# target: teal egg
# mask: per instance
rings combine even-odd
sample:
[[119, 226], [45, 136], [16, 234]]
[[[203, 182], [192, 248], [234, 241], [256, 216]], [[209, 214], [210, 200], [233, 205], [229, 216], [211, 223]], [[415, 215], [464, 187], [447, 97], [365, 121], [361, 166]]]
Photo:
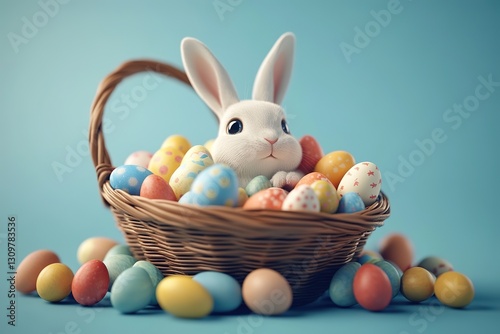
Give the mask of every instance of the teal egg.
[[339, 207], [338, 205], [337, 213], [352, 213], [360, 211], [365, 209], [365, 205], [360, 195], [354, 192], [349, 192], [343, 194], [339, 202]]
[[103, 260], [104, 265], [105, 264], [109, 274], [109, 284], [108, 291], [110, 291], [115, 281], [119, 275], [127, 269], [133, 266], [136, 261], [136, 259], [131, 256], [127, 255], [119, 254], [108, 256]]
[[346, 264], [339, 269], [337, 271], [332, 278], [329, 289], [329, 295], [333, 303], [338, 306], [345, 307], [349, 307], [357, 304], [353, 291], [353, 285], [354, 277], [356, 273], [361, 266], [361, 264], [357, 262], [351, 262]]
[[214, 164], [200, 172], [194, 181], [190, 190], [191, 194], [189, 199], [191, 203], [203, 206], [211, 206], [213, 205], [235, 207], [238, 202], [238, 191], [239, 185], [238, 178], [235, 171], [228, 166], [221, 164]]
[[214, 302], [213, 312], [229, 312], [238, 308], [242, 302], [242, 293], [240, 284], [232, 277], [224, 273], [211, 271], [197, 273], [192, 279], [195, 280], [203, 286], [209, 293], [212, 297]]
[[139, 195], [142, 184], [145, 178], [153, 173], [147, 169], [141, 166], [135, 165], [123, 165], [116, 168], [111, 172], [109, 181], [112, 188], [122, 190], [132, 195]]
[[129, 246], [121, 244], [120, 244], [113, 246], [106, 254], [104, 258], [105, 260], [108, 256], [120, 254], [123, 255], [133, 256], [131, 251], [130, 250]]
[[151, 279], [147, 271], [139, 267], [131, 267], [122, 272], [116, 279], [111, 289], [110, 296], [110, 300], [113, 307], [122, 313], [134, 313], [144, 308], [149, 305], [155, 293], [155, 289], [151, 281]]
[[372, 263], [379, 267], [385, 272], [388, 277], [391, 284], [392, 292], [392, 296], [393, 298], [399, 293], [401, 281], [402, 273], [402, 271], [400, 275], [400, 269], [395, 266], [389, 262], [384, 260], [379, 261]]
[[266, 176], [260, 175], [255, 177], [249, 182], [245, 188], [246, 193], [249, 197], [262, 190], [272, 187], [272, 183], [270, 181]]
[[[154, 289], [155, 291], [158, 284], [164, 277], [160, 270], [154, 265], [150, 262], [141, 260], [136, 262], [133, 266], [134, 267], [139, 267], [145, 270], [148, 274], [151, 280]], [[154, 292], [151, 302], [152, 305], [157, 305], [156, 295]]]

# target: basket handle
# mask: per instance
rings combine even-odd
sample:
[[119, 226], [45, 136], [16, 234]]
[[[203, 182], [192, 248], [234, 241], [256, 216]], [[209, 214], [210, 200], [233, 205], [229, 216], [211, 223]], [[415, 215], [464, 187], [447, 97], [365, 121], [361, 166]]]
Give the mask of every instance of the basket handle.
[[144, 59], [145, 60], [133, 60], [124, 63], [103, 79], [99, 85], [91, 109], [89, 135], [89, 146], [91, 155], [96, 171], [101, 197], [105, 205], [109, 206], [103, 195], [103, 187], [114, 168], [107, 150], [102, 127], [102, 118], [106, 104], [113, 91], [122, 80], [137, 73], [150, 71], [162, 74], [171, 77], [191, 86], [190, 82], [184, 71], [169, 64], [157, 61]]

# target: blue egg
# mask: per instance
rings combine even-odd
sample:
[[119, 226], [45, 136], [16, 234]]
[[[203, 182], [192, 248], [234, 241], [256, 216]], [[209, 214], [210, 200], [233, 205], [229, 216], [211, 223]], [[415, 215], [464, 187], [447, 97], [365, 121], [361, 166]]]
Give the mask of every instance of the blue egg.
[[183, 204], [194, 204], [193, 198], [194, 200], [193, 194], [190, 190], [183, 195], [182, 196], [178, 201], [178, 203]]
[[400, 270], [394, 266], [394, 265], [389, 262], [384, 260], [381, 260], [373, 263], [379, 267], [385, 272], [389, 279], [391, 284], [392, 290], [392, 296], [393, 298], [399, 293], [402, 274], [400, 274]]
[[122, 313], [134, 313], [144, 308], [149, 305], [155, 293], [155, 289], [152, 284], [151, 279], [147, 271], [139, 267], [131, 267], [122, 272], [117, 278], [111, 289], [110, 296], [110, 300], [113, 307]]
[[133, 165], [123, 165], [116, 168], [111, 172], [110, 177], [110, 184], [113, 189], [119, 189], [124, 191], [132, 195], [139, 195], [142, 183], [146, 177], [152, 174], [152, 172], [145, 168], [141, 166]]
[[346, 264], [339, 269], [337, 271], [332, 278], [329, 289], [329, 294], [332, 301], [337, 305], [343, 307], [349, 307], [357, 304], [353, 291], [353, 285], [354, 277], [357, 271], [361, 266], [361, 264], [357, 262], [351, 262]]
[[365, 209], [365, 205], [360, 195], [354, 192], [349, 192], [342, 195], [344, 196], [341, 197], [337, 211], [337, 213], [352, 213], [364, 210]]
[[214, 304], [213, 312], [229, 312], [238, 308], [242, 302], [242, 293], [240, 284], [232, 277], [223, 273], [211, 271], [197, 273], [193, 278], [205, 288], [213, 298]]
[[127, 269], [133, 266], [136, 261], [136, 259], [131, 256], [127, 255], [120, 254], [111, 255], [106, 257], [103, 261], [108, 271], [109, 275], [109, 284], [108, 291], [110, 291], [115, 281], [120, 274]]
[[227, 166], [222, 164], [215, 164], [200, 172], [194, 181], [190, 189], [191, 194], [189, 199], [191, 203], [203, 206], [215, 205], [235, 207], [238, 202], [238, 189], [239, 185], [238, 178], [234, 170]]
[[249, 197], [258, 192], [265, 189], [272, 187], [272, 183], [270, 181], [267, 177], [263, 175], [260, 175], [255, 177], [249, 182], [245, 188], [246, 193]]
[[124, 255], [133, 256], [133, 255], [128, 245], [120, 244], [113, 246], [106, 254], [104, 258], [105, 259], [110, 256], [119, 254]]
[[[150, 262], [142, 260], [136, 262], [133, 266], [134, 267], [139, 267], [145, 270], [148, 274], [151, 280], [154, 289], [155, 291], [158, 284], [164, 277], [160, 270], [154, 265]], [[157, 305], [158, 303], [157, 302], [156, 295], [154, 292], [151, 302], [152, 305]]]

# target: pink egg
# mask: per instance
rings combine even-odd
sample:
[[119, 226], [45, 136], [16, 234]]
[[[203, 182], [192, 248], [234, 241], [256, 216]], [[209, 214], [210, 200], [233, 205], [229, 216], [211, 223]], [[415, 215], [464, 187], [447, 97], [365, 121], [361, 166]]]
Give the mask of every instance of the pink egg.
[[86, 306], [90, 306], [95, 304], [102, 300], [108, 291], [109, 281], [109, 273], [104, 263], [99, 260], [90, 260], [82, 265], [75, 274], [73, 279], [71, 288], [74, 299], [80, 304]]
[[311, 186], [303, 184], [297, 187], [292, 190], [285, 199], [282, 206], [282, 210], [289, 211], [307, 211], [320, 212], [320, 203], [318, 198]]
[[390, 303], [392, 299], [392, 287], [388, 276], [382, 269], [375, 265], [370, 263], [366, 263], [359, 268], [354, 277], [353, 286], [353, 290], [356, 301], [364, 308], [371, 311], [380, 311], [386, 308]]
[[153, 154], [147, 151], [136, 151], [129, 155], [125, 161], [124, 165], [136, 165], [141, 166], [145, 168], [147, 168], [151, 159], [153, 155]]
[[176, 201], [177, 199], [170, 185], [161, 177], [157, 175], [153, 174], [145, 178], [142, 184], [140, 191], [140, 196], [152, 199], [160, 199]]

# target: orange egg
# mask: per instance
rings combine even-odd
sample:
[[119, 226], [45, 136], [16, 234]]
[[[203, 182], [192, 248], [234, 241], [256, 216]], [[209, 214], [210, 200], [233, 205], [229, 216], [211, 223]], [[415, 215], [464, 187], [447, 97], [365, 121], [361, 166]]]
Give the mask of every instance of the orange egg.
[[395, 233], [387, 236], [383, 238], [380, 244], [379, 252], [385, 260], [389, 261], [393, 263], [399, 267], [403, 272], [412, 266], [414, 254], [412, 245], [408, 238], [401, 234]]
[[177, 201], [177, 197], [169, 184], [160, 176], [153, 174], [146, 177], [143, 182], [140, 189], [140, 196], [145, 197], [151, 199], [162, 199], [166, 200]]
[[343, 177], [349, 169], [355, 165], [355, 160], [353, 156], [348, 152], [344, 151], [334, 151], [323, 156], [318, 162], [315, 167], [314, 171], [324, 174], [332, 183], [335, 187], [337, 189], [340, 182]]
[[324, 174], [317, 172], [312, 172], [303, 176], [296, 185], [295, 188], [303, 184], [310, 185], [316, 181], [323, 180], [329, 180]]
[[354, 277], [353, 286], [353, 291], [356, 301], [364, 308], [371, 311], [380, 311], [386, 308], [391, 302], [393, 293], [391, 283], [389, 278], [385, 272], [382, 269], [375, 265], [370, 263], [365, 263], [357, 271]]
[[281, 210], [282, 205], [287, 195], [287, 193], [284, 189], [275, 187], [270, 187], [272, 188], [265, 189], [258, 192], [248, 198], [242, 208], [248, 210], [256, 209]]
[[21, 262], [17, 268], [17, 272], [15, 278], [15, 287], [19, 292], [27, 294], [36, 290], [36, 282], [39, 274], [45, 267], [53, 263], [60, 263], [59, 257], [53, 252], [49, 250], [37, 250], [26, 256]]

